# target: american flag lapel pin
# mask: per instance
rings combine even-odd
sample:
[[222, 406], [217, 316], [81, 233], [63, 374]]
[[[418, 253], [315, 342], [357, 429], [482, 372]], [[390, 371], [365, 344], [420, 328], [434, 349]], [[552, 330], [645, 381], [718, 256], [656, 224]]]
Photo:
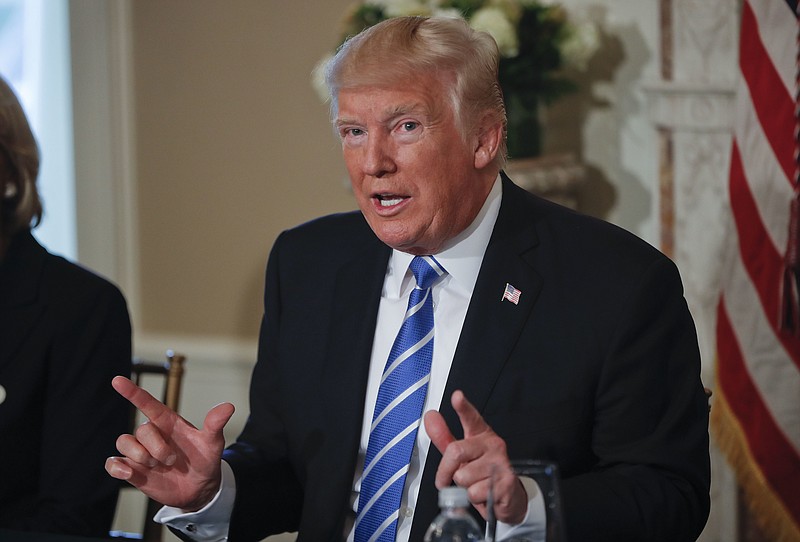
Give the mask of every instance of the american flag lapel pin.
[[507, 300], [511, 302], [516, 305], [518, 304], [520, 297], [522, 292], [507, 282], [501, 299], [501, 303], [503, 300]]

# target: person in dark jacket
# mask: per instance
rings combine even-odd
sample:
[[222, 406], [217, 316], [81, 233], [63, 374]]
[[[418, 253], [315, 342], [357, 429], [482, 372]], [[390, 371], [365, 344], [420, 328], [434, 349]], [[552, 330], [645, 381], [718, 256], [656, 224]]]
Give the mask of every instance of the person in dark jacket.
[[53, 532], [89, 536], [107, 536], [114, 516], [119, 484], [105, 475], [103, 459], [114, 451], [116, 436], [128, 427], [130, 410], [108, 383], [114, 375], [130, 375], [131, 358], [131, 327], [125, 299], [117, 287], [85, 268], [49, 253], [30, 232], [41, 221], [42, 207], [36, 184], [39, 166], [39, 150], [20, 103], [6, 80], [0, 81], [0, 530]]

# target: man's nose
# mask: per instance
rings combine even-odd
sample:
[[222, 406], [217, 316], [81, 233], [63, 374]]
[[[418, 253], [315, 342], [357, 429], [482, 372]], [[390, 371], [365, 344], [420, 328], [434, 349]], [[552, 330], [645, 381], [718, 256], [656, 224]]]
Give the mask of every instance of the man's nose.
[[365, 174], [375, 177], [379, 177], [395, 171], [396, 167], [392, 154], [389, 139], [382, 134], [369, 134], [363, 168]]

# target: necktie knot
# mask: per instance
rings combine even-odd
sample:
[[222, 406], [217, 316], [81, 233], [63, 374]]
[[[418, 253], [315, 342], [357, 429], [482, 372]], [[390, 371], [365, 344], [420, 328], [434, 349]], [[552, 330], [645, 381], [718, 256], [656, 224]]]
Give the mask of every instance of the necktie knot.
[[417, 285], [420, 289], [427, 289], [431, 287], [436, 280], [446, 272], [439, 262], [432, 256], [415, 256], [409, 266], [416, 279]]

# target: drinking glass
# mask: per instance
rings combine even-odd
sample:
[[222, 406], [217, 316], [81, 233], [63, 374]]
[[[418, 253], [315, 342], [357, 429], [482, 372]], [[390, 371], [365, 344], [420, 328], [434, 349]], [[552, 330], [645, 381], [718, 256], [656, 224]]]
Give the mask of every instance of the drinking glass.
[[[537, 482], [543, 496], [546, 518], [546, 528], [544, 533], [540, 531], [516, 535], [505, 539], [509, 542], [566, 542], [565, 529], [560, 495], [559, 480], [559, 472], [556, 463], [547, 461], [535, 460], [512, 461], [512, 467], [517, 476], [530, 478]], [[493, 540], [495, 528], [493, 514], [490, 514], [489, 536], [487, 540]], [[492, 502], [494, 492], [492, 488], [489, 495]]]

